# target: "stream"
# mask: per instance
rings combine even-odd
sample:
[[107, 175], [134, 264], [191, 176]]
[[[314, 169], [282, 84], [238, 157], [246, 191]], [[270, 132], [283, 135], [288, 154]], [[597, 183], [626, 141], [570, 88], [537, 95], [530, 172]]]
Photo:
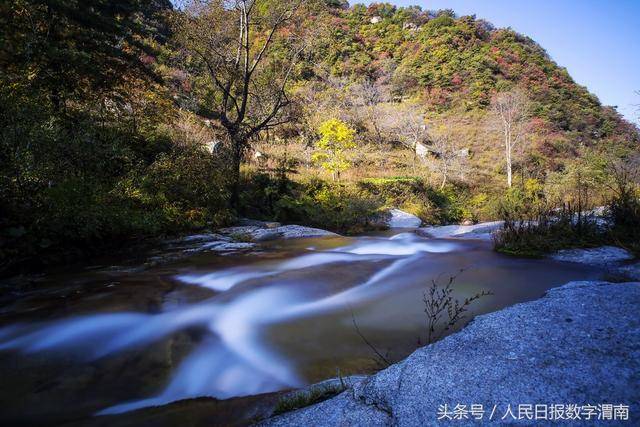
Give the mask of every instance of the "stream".
[[336, 376], [375, 372], [379, 367], [370, 348], [356, 332], [354, 321], [363, 335], [392, 361], [399, 361], [425, 342], [424, 293], [433, 279], [443, 284], [454, 274], [454, 297], [463, 299], [484, 290], [493, 293], [474, 302], [469, 317], [541, 297], [546, 290], [573, 280], [594, 280], [604, 275], [601, 269], [543, 259], [519, 259], [495, 253], [490, 241], [422, 237], [408, 230], [394, 230], [367, 236], [306, 238], [268, 242], [246, 252], [225, 255], [197, 250], [190, 255], [143, 269], [135, 267], [144, 260], [113, 253], [92, 265], [70, 266], [47, 274], [13, 290], [8, 282], [0, 299], [0, 420], [28, 422], [41, 419], [66, 421], [128, 412], [190, 398], [207, 397], [226, 399], [291, 389]]

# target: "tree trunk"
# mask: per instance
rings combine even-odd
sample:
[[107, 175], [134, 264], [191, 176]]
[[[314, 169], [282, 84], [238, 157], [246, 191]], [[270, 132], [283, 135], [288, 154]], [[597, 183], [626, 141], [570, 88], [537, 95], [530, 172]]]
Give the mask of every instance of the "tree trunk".
[[507, 180], [508, 188], [512, 188], [512, 168], [511, 155], [512, 149], [510, 125], [505, 128], [505, 148], [506, 164]]
[[245, 145], [245, 141], [235, 136], [232, 140], [233, 145], [231, 179], [231, 194], [230, 203], [232, 208], [238, 210], [239, 206], [240, 178], [240, 172], [243, 150]]
[[443, 164], [442, 175], [443, 175], [442, 180], [440, 187], [440, 190], [444, 189], [445, 186], [447, 181], [448, 172], [448, 168], [446, 164], [446, 163]]

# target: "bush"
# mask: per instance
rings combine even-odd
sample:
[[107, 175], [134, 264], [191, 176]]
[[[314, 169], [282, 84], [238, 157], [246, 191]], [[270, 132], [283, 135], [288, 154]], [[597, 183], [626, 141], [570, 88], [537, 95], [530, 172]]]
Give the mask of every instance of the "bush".
[[297, 223], [321, 228], [344, 234], [354, 234], [377, 228], [384, 204], [382, 199], [367, 193], [350, 184], [328, 182], [317, 179], [301, 182], [293, 182], [281, 176], [274, 177], [260, 173], [246, 176], [244, 180], [244, 190], [241, 196], [242, 215], [256, 218], [279, 221], [285, 223]]
[[276, 207], [276, 219], [285, 222], [299, 222], [316, 227], [325, 228], [339, 233], [350, 234], [355, 234], [376, 228], [382, 213], [383, 204], [381, 199], [361, 191], [351, 185], [311, 181], [298, 190], [295, 195], [287, 195], [278, 200]]
[[585, 200], [593, 200], [587, 187], [579, 188], [572, 202], [567, 202], [560, 205], [545, 199], [538, 186], [531, 185], [522, 189], [513, 188], [509, 190], [501, 202], [499, 214], [504, 221], [504, 228], [494, 236], [494, 246], [496, 250], [510, 254], [537, 257], [563, 249], [614, 245], [625, 247], [636, 254], [640, 253], [640, 204], [637, 187], [628, 177], [616, 178], [614, 194], [605, 210], [606, 215], [598, 216], [592, 205], [586, 204]]
[[614, 195], [608, 203], [607, 216], [612, 226], [610, 232], [610, 239], [618, 245], [622, 246], [640, 256], [640, 185], [637, 185], [638, 171], [618, 167], [613, 170], [614, 183], [612, 187]]
[[540, 207], [537, 212], [532, 211], [527, 215], [519, 215], [510, 207], [503, 207], [502, 217], [504, 221], [504, 227], [494, 237], [494, 246], [496, 250], [507, 254], [534, 257], [539, 257], [565, 248], [590, 247], [606, 244], [605, 234], [594, 215], [583, 215], [569, 205], [565, 205], [561, 209], [547, 208]]
[[357, 185], [365, 192], [375, 196], [383, 198], [385, 206], [389, 208], [397, 207], [413, 214], [417, 216], [427, 223], [434, 224], [446, 223], [451, 220], [450, 199], [440, 190], [434, 189], [428, 185], [421, 179], [410, 177], [396, 177], [394, 178], [383, 178], [367, 179], [360, 181]]

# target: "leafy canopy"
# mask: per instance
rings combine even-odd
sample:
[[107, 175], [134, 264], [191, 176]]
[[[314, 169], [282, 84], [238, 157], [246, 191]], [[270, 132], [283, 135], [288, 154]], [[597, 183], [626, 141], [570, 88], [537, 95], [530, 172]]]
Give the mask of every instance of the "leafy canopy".
[[355, 135], [355, 130], [339, 119], [332, 118], [324, 122], [320, 125], [318, 130], [321, 137], [316, 146], [317, 150], [313, 155], [313, 160], [320, 163], [321, 167], [331, 172], [336, 180], [340, 173], [346, 170], [350, 167], [351, 163], [346, 153], [347, 150], [355, 148], [356, 144], [354, 139]]

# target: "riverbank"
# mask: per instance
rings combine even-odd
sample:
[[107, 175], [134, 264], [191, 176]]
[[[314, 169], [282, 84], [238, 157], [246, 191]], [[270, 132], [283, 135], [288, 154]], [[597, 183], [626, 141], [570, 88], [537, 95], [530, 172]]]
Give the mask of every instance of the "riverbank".
[[602, 414], [603, 404], [626, 405], [631, 425], [640, 420], [637, 404], [640, 399], [640, 319], [636, 313], [640, 301], [640, 283], [573, 282], [561, 287], [550, 290], [544, 298], [478, 317], [462, 331], [432, 345], [420, 348], [403, 361], [354, 384], [352, 388], [326, 401], [263, 421], [262, 426], [319, 425], [438, 425], [446, 404], [451, 418], [456, 405], [466, 405], [462, 420], [471, 421], [470, 405], [482, 405], [484, 421], [514, 421], [506, 411], [510, 407], [517, 418], [519, 405], [580, 405], [579, 417], [595, 405], [593, 412]]

